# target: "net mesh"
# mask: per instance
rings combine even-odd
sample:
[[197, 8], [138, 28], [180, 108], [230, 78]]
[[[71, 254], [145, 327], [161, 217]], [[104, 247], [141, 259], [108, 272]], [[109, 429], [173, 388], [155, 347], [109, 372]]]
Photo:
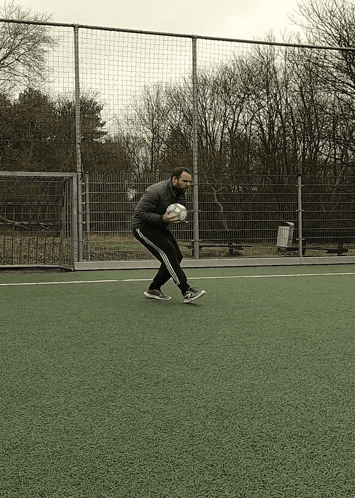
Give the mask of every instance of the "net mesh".
[[[298, 213], [297, 175], [302, 175], [304, 224], [307, 239], [315, 243], [336, 241], [340, 232], [348, 242], [354, 239], [350, 206], [355, 186], [352, 167], [354, 159], [353, 132], [354, 99], [350, 89], [353, 84], [353, 51], [268, 42], [252, 42], [82, 26], [39, 25], [4, 21], [0, 23], [0, 169], [6, 171], [51, 172], [82, 172], [82, 194], [79, 222], [84, 234], [84, 253], [89, 257], [98, 252], [99, 238], [128, 239], [133, 207], [147, 184], [166, 177], [177, 167], [186, 165], [191, 169], [194, 157], [198, 159], [200, 239], [248, 243], [275, 244], [278, 223], [294, 221], [297, 234]], [[37, 43], [30, 59], [23, 53], [12, 59], [9, 40], [29, 37]], [[178, 229], [179, 238], [189, 244], [194, 237], [191, 223]], [[129, 257], [128, 252], [114, 246], [111, 257]]]

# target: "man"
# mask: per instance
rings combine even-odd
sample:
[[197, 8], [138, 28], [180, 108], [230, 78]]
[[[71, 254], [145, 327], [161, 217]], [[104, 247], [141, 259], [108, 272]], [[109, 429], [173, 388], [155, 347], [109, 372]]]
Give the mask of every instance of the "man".
[[172, 299], [160, 290], [171, 277], [179, 288], [184, 298], [184, 303], [189, 303], [203, 296], [206, 292], [194, 289], [188, 284], [186, 276], [180, 265], [183, 258], [182, 254], [173, 234], [170, 230], [170, 225], [177, 219], [173, 215], [167, 214], [166, 210], [169, 205], [175, 203], [186, 205], [185, 192], [191, 187], [191, 172], [185, 168], [177, 168], [172, 174], [170, 178], [152, 185], [147, 189], [136, 207], [133, 218], [133, 234], [161, 263], [159, 270], [144, 295], [152, 299], [165, 300]]

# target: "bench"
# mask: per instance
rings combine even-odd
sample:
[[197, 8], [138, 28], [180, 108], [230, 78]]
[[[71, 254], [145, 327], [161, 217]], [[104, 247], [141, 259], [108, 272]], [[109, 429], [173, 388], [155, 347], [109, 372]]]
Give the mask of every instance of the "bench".
[[[285, 222], [286, 226], [280, 226], [278, 230], [277, 239], [277, 251], [280, 253], [284, 251], [289, 252], [295, 252], [299, 251], [299, 245], [292, 245], [294, 226], [294, 222]], [[306, 255], [305, 254], [307, 250], [320, 251], [324, 251], [328, 254], [336, 254], [340, 256], [348, 252], [348, 248], [344, 248], [344, 240], [337, 240], [337, 247], [313, 246], [306, 246], [306, 240], [302, 237], [302, 255]], [[300, 240], [296, 239], [298, 241]]]
[[[237, 244], [232, 242], [217, 241], [211, 240], [206, 240], [202, 241], [199, 241], [199, 248], [200, 250], [208, 248], [228, 248], [228, 251], [231, 256], [233, 256], [235, 252], [242, 251], [246, 247], [252, 247], [250, 246]], [[192, 251], [192, 255], [194, 255], [194, 241], [190, 241], [189, 247]]]
[[312, 250], [325, 251], [327, 255], [328, 254], [336, 254], [339, 256], [341, 256], [349, 251], [347, 247], [346, 249], [343, 242], [339, 242], [336, 247], [315, 247], [317, 246], [307, 247], [308, 246], [304, 245], [304, 249], [307, 250]]
[[[307, 246], [305, 241], [303, 241], [302, 248], [302, 255], [305, 255], [306, 251], [324, 251], [328, 254], [336, 254], [341, 257], [342, 255], [348, 253], [349, 249], [344, 247], [344, 243], [340, 241], [336, 247], [313, 246]], [[299, 251], [299, 246], [289, 246], [285, 247], [277, 247], [279, 253], [283, 251], [290, 252], [295, 252]]]

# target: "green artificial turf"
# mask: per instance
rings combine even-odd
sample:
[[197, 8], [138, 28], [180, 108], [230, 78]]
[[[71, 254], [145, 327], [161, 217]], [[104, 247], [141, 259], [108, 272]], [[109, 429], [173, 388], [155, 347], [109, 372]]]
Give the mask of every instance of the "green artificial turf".
[[1, 393], [0, 482], [1, 496], [5, 498], [266, 498], [342, 498], [355, 496], [355, 405], [354, 275], [319, 275], [253, 278], [269, 274], [352, 272], [354, 267], [328, 268], [303, 268], [190, 270], [188, 274], [194, 277], [239, 277], [190, 281], [195, 287], [207, 289], [207, 296], [193, 304], [185, 305], [176, 289], [170, 282], [164, 290], [174, 298], [166, 303], [145, 299], [142, 294], [149, 282], [141, 281], [91, 283], [95, 280], [149, 279], [153, 272], [90, 272], [71, 274], [38, 274], [0, 275], [2, 283], [88, 280], [86, 283], [0, 287]]

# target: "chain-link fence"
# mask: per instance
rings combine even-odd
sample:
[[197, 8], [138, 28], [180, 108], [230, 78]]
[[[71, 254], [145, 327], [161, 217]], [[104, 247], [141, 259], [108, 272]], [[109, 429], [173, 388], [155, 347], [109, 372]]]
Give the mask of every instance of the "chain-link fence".
[[[277, 254], [277, 234], [280, 224], [293, 223], [295, 237], [287, 251], [321, 248], [331, 244], [348, 244], [349, 255], [353, 239], [354, 151], [353, 143], [355, 107], [353, 95], [355, 67], [352, 47], [324, 47], [267, 41], [260, 42], [49, 23], [0, 20], [0, 171], [13, 172], [19, 181], [28, 182], [17, 172], [76, 173], [77, 189], [73, 254], [74, 260], [129, 259], [147, 257], [131, 238], [130, 222], [135, 203], [148, 184], [167, 177], [176, 167], [183, 166], [193, 170], [194, 185], [189, 197], [190, 222], [175, 229], [187, 256], [232, 255], [271, 256]], [[23, 234], [25, 220], [16, 208], [11, 213], [2, 211], [4, 229]], [[2, 261], [30, 261], [28, 256], [16, 258], [7, 254]], [[1, 248], [10, 245], [0, 239]], [[41, 213], [41, 224], [48, 218]], [[18, 183], [11, 188], [16, 192]]]

